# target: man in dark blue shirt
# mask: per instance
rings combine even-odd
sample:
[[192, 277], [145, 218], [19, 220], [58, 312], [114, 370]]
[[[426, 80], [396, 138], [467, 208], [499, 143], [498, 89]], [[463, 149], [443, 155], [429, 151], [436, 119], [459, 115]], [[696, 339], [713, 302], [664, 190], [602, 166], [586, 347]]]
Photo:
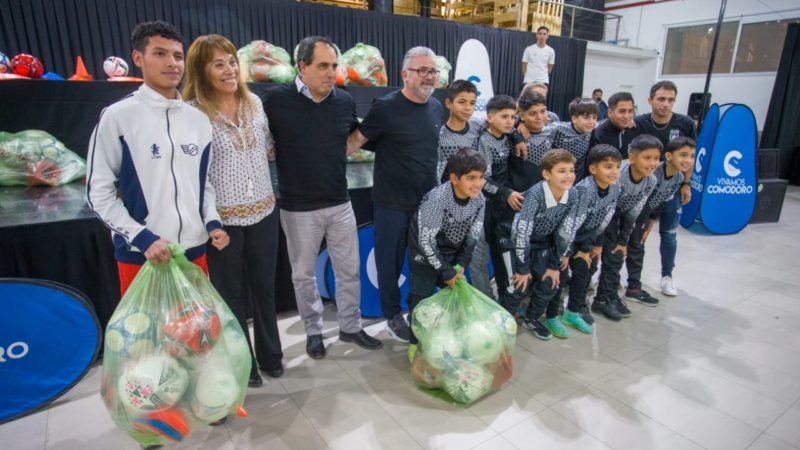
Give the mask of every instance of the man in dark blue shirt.
[[348, 150], [359, 148], [369, 140], [368, 149], [376, 152], [373, 187], [375, 241], [375, 257], [382, 310], [387, 320], [387, 328], [391, 337], [407, 343], [411, 335], [408, 323], [401, 313], [398, 279], [401, 273], [407, 241], [409, 220], [421, 201], [423, 195], [438, 184], [436, 176], [438, 140], [440, 127], [445, 121], [444, 110], [440, 102], [431, 96], [438, 81], [439, 73], [435, 65], [433, 51], [425, 47], [414, 47], [405, 54], [402, 67], [403, 88], [375, 100], [360, 127], [350, 135]]

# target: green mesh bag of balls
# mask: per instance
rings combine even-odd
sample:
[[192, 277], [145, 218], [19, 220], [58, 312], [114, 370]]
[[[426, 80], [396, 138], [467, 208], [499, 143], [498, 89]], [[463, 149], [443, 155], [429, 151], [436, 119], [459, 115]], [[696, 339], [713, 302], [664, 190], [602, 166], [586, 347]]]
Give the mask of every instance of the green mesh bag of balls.
[[458, 404], [471, 404], [491, 392], [499, 389], [512, 375], [512, 357], [516, 339], [517, 327], [515, 319], [502, 307], [469, 284], [462, 278], [457, 281], [453, 288], [445, 288], [420, 302], [413, 310], [411, 321], [412, 329], [419, 343], [411, 365], [412, 378], [419, 387], [429, 391], [432, 395], [444, 398]]
[[171, 244], [172, 258], [166, 263], [157, 264], [145, 263], [121, 300], [106, 328], [101, 386], [101, 396], [115, 424], [143, 446], [163, 445], [182, 441], [194, 431], [231, 415], [247, 416], [243, 407], [251, 365], [250, 350], [241, 326], [200, 268], [189, 262], [179, 246]]

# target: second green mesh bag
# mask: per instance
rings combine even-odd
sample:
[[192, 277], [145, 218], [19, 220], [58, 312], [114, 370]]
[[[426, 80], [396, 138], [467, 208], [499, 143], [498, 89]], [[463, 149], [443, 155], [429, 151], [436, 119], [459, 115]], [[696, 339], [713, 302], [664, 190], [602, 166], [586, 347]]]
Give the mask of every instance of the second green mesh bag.
[[419, 387], [444, 391], [449, 399], [460, 404], [470, 404], [500, 387], [512, 377], [512, 360], [516, 337], [517, 327], [515, 319], [503, 308], [460, 278], [453, 288], [446, 288], [420, 302], [414, 309], [411, 324], [413, 331], [419, 342], [411, 367], [412, 376]]
[[199, 428], [233, 414], [246, 415], [243, 406], [251, 365], [250, 351], [239, 323], [208, 281], [200, 268], [188, 261], [179, 246], [170, 245], [173, 256], [168, 262], [156, 265], [145, 263], [126, 292], [111, 318], [106, 329], [101, 387], [101, 396], [115, 424], [143, 446], [167, 444], [180, 441]]

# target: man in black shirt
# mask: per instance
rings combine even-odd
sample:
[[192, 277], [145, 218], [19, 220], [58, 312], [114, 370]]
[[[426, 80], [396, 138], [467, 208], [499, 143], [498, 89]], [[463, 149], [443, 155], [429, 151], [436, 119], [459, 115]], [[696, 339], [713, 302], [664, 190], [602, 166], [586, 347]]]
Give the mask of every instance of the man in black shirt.
[[401, 313], [398, 279], [402, 270], [404, 253], [407, 245], [408, 225], [424, 194], [438, 184], [436, 177], [437, 153], [440, 126], [445, 122], [444, 109], [438, 100], [431, 97], [439, 76], [434, 60], [435, 53], [427, 47], [414, 47], [405, 54], [402, 67], [403, 88], [375, 100], [370, 110], [358, 129], [351, 134], [347, 149], [357, 149], [370, 140], [369, 148], [376, 153], [373, 188], [375, 240], [375, 260], [378, 274], [382, 311], [387, 320], [387, 329], [392, 337], [405, 342], [410, 339], [410, 328]]
[[[635, 120], [636, 127], [643, 133], [649, 134], [658, 138], [665, 148], [673, 139], [679, 136], [688, 137], [696, 141], [697, 135], [695, 122], [688, 116], [672, 112], [677, 94], [677, 88], [673, 82], [664, 79], [651, 87], [649, 101], [652, 113], [638, 116]], [[684, 180], [679, 192], [664, 204], [659, 220], [660, 248], [662, 272], [660, 287], [663, 294], [669, 296], [677, 296], [677, 291], [674, 285], [672, 274], [675, 264], [675, 257], [677, 249], [677, 229], [680, 217], [681, 206], [689, 202], [691, 197], [690, 181], [692, 168], [684, 172]]]
[[267, 92], [263, 103], [275, 141], [281, 208], [280, 218], [286, 237], [297, 304], [307, 335], [307, 352], [313, 359], [323, 358], [326, 352], [322, 337], [323, 325], [323, 307], [315, 282], [315, 264], [322, 240], [326, 240], [336, 279], [337, 318], [340, 326], [340, 339], [368, 349], [382, 348], [382, 343], [368, 335], [362, 329], [360, 313], [360, 267], [356, 221], [347, 190], [346, 171], [347, 138], [357, 125], [355, 103], [350, 94], [334, 87], [338, 55], [331, 41], [321, 37], [308, 37], [299, 42], [297, 54], [299, 74], [294, 83], [279, 86]]
[[590, 143], [590, 149], [599, 144], [606, 144], [615, 147], [620, 153], [623, 159], [628, 159], [628, 151], [631, 141], [641, 133], [641, 129], [634, 126], [634, 110], [635, 112], [634, 100], [631, 94], [627, 92], [618, 92], [609, 97], [608, 118], [597, 126], [592, 132]]

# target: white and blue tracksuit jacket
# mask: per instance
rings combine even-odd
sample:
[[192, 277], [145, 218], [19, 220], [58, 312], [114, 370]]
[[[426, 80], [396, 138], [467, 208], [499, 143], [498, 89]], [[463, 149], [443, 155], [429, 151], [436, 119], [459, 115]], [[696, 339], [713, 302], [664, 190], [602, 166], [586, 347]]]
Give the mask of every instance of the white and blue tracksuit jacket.
[[152, 243], [161, 238], [182, 246], [190, 260], [204, 255], [209, 231], [222, 227], [215, 205], [214, 188], [206, 179], [210, 163], [212, 130], [208, 117], [202, 112], [179, 99], [170, 100], [143, 84], [137, 91], [104, 109], [90, 140], [87, 158], [88, 164], [86, 196], [89, 207], [112, 231], [116, 259], [121, 262], [140, 264], [145, 263], [144, 252]]

